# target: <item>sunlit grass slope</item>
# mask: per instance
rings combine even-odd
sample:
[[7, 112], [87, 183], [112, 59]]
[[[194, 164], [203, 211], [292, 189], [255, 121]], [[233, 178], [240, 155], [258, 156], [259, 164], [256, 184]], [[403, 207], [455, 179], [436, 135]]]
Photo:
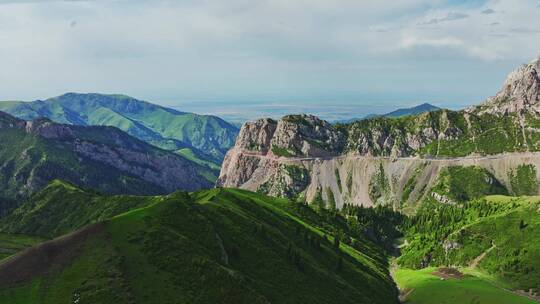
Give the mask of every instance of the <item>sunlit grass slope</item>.
[[304, 210], [302, 217], [287, 200], [272, 198], [246, 191], [226, 189], [211, 189], [190, 194], [178, 193], [161, 197], [148, 197], [147, 204], [100, 223], [87, 226], [83, 229], [15, 256], [0, 265], [0, 303], [143, 303], [397, 303], [396, 290], [386, 268], [385, 257], [376, 246], [362, 239], [364, 250], [360, 252], [343, 244], [336, 246], [331, 237], [314, 225], [319, 219], [315, 212]]

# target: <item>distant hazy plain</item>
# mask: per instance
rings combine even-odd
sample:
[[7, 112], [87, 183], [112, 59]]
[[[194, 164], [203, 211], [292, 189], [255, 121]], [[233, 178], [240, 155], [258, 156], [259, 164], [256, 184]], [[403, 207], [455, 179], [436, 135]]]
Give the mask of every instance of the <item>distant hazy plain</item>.
[[326, 120], [331, 121], [347, 120], [353, 118], [360, 118], [370, 114], [383, 114], [401, 108], [414, 106], [422, 103], [422, 101], [398, 104], [394, 103], [381, 102], [365, 103], [343, 103], [321, 102], [312, 103], [306, 102], [228, 102], [200, 101], [198, 102], [188, 102], [176, 103], [172, 108], [181, 111], [205, 114], [215, 115], [236, 124], [240, 124], [246, 121], [264, 117], [268, 117], [276, 119], [288, 114], [298, 114], [303, 113], [316, 115]]

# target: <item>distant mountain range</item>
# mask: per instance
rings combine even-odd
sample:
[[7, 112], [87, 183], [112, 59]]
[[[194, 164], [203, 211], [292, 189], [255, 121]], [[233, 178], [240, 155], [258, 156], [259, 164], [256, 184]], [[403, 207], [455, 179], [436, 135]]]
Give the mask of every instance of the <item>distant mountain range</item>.
[[384, 114], [369, 114], [361, 118], [354, 118], [343, 120], [333, 121], [336, 123], [349, 123], [360, 120], [372, 118], [377, 117], [386, 117], [393, 118], [414, 115], [422, 113], [440, 110], [441, 108], [435, 106], [428, 103], [424, 103], [417, 106], [412, 107], [408, 108], [401, 108], [391, 112]]
[[428, 103], [423, 103], [423, 104], [413, 107], [409, 108], [405, 108], [399, 109], [383, 115], [385, 117], [399, 117], [418, 114], [428, 112], [440, 110], [441, 108], [432, 105]]
[[198, 163], [209, 167], [217, 171], [226, 152], [233, 145], [238, 131], [237, 127], [215, 116], [204, 115], [182, 112], [153, 104], [123, 95], [88, 94], [68, 93], [57, 97], [29, 102], [15, 101], [8, 101], [0, 102], [0, 110], [22, 119], [29, 120], [45, 117], [59, 123], [87, 126], [96, 125], [116, 127], [139, 139], [166, 150], [172, 151]]

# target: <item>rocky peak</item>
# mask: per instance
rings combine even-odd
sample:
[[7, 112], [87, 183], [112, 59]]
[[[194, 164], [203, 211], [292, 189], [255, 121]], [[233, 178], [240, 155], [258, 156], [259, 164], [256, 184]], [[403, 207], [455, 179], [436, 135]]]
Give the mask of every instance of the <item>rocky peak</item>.
[[344, 143], [344, 136], [339, 132], [329, 123], [315, 116], [303, 114], [301, 115], [288, 115], [279, 120], [271, 142], [271, 147], [272, 153], [278, 156], [308, 156], [313, 157], [333, 155], [340, 151], [343, 147]]
[[470, 108], [469, 111], [477, 112], [481, 114], [483, 113], [502, 114], [516, 112], [527, 112], [540, 113], [540, 57], [527, 64], [524, 64], [509, 74], [501, 90], [495, 96], [491, 97], [485, 102], [478, 106]]
[[285, 116], [278, 121], [267, 118], [245, 123], [242, 127], [236, 142], [235, 148], [253, 153], [259, 153], [265, 155], [268, 153], [275, 156], [323, 156], [332, 155], [343, 148], [345, 139], [343, 134], [337, 131], [330, 123], [312, 115], [301, 114], [303, 115], [289, 115]]
[[246, 122], [242, 127], [236, 141], [235, 147], [243, 150], [247, 150], [255, 152], [259, 152], [265, 155], [268, 151], [272, 137], [273, 136], [277, 126], [277, 122], [275, 120], [268, 118], [263, 118], [255, 121]]

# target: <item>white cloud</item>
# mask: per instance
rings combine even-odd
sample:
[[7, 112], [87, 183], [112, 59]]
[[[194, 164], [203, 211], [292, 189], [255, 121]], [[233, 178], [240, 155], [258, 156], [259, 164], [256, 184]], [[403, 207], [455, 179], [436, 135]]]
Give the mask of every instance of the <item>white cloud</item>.
[[443, 22], [452, 21], [468, 18], [469, 16], [468, 14], [459, 12], [447, 12], [444, 16], [437, 18], [432, 18], [427, 21], [421, 22], [420, 21], [419, 25], [429, 25], [438, 24]]
[[[435, 60], [448, 69], [447, 73], [458, 73], [469, 66], [471, 60], [501, 64], [523, 62], [540, 52], [540, 40], [536, 31], [540, 29], [537, 2], [525, 0], [518, 3], [508, 0], [486, 1], [478, 5], [448, 5], [447, 1], [407, 0], [397, 1], [311, 0], [151, 1], [0, 1], [0, 40], [0, 99], [22, 98], [26, 99], [43, 98], [68, 91], [93, 91], [126, 93], [150, 99], [203, 98], [277, 98], [296, 94], [314, 99], [318, 96], [372, 96], [379, 94], [409, 96], [415, 83], [443, 81], [435, 77], [423, 78], [430, 67], [418, 63]], [[393, 80], [393, 92], [384, 86]], [[456, 93], [441, 90], [437, 96]], [[490, 10], [503, 13], [487, 14]]]
[[427, 38], [422, 38], [411, 36], [405, 36], [401, 42], [401, 46], [404, 48], [423, 47], [423, 46], [434, 47], [459, 47], [463, 45], [463, 41], [456, 38], [451, 37], [435, 38], [431, 39]]

